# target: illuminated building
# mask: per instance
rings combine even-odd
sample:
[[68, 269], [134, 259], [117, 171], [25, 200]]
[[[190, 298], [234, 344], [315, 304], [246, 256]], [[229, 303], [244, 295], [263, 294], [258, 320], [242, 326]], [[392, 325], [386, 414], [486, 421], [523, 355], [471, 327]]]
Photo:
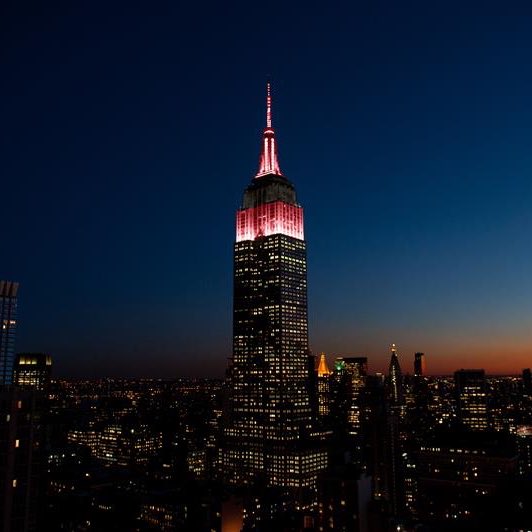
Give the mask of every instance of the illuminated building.
[[160, 432], [150, 430], [146, 424], [132, 423], [125, 421], [121, 423], [110, 423], [96, 429], [82, 430], [72, 429], [68, 434], [68, 441], [86, 446], [90, 449], [93, 456], [105, 464], [113, 464], [125, 467], [133, 465], [145, 465], [161, 446], [162, 437]]
[[15, 356], [14, 373], [14, 382], [17, 386], [26, 387], [30, 387], [40, 391], [48, 389], [50, 383], [52, 364], [52, 356], [40, 353], [20, 353]]
[[266, 125], [263, 136], [259, 170], [244, 193], [242, 205], [236, 216], [236, 239], [234, 251], [233, 352], [228, 371], [228, 414], [225, 420], [220, 455], [220, 469], [227, 482], [236, 485], [253, 485], [259, 477], [269, 486], [298, 489], [305, 488], [315, 489], [317, 473], [326, 466], [326, 453], [315, 446], [310, 435], [314, 427], [314, 420], [310, 386], [312, 369], [309, 363], [307, 301], [306, 245], [303, 230], [303, 208], [298, 204], [294, 186], [280, 171], [271, 114], [271, 94], [268, 84]]
[[401, 406], [404, 402], [403, 379], [395, 344], [392, 344], [391, 349], [391, 357], [389, 367], [388, 380], [389, 398], [391, 406]]
[[423, 376], [425, 376], [426, 372], [426, 361], [425, 354], [420, 352], [416, 352], [414, 356], [414, 376], [418, 377]]
[[488, 427], [486, 382], [484, 370], [467, 369], [462, 369], [455, 372], [455, 378], [457, 409], [458, 418], [462, 424], [472, 430], [486, 430]]
[[387, 386], [387, 409], [386, 456], [387, 479], [386, 486], [387, 497], [390, 504], [392, 515], [397, 516], [403, 512], [405, 503], [405, 481], [403, 451], [401, 441], [401, 426], [405, 411], [402, 373], [399, 362], [396, 345], [392, 343]]
[[350, 398], [349, 403], [348, 417], [349, 433], [355, 435], [360, 434], [362, 405], [361, 404], [361, 393], [366, 383], [367, 371], [367, 357], [342, 357], [337, 360], [342, 361], [344, 370], [348, 376], [349, 394]]
[[0, 280], [0, 385], [4, 384], [8, 385], [12, 383], [13, 377], [14, 349], [16, 326], [17, 302], [18, 283], [9, 281]]
[[330, 409], [330, 377], [331, 373], [328, 367], [325, 353], [321, 353], [317, 370], [317, 381], [318, 403], [318, 412], [319, 416], [328, 416]]
[[519, 473], [522, 475], [532, 474], [532, 425], [518, 427], [516, 433], [519, 458]]

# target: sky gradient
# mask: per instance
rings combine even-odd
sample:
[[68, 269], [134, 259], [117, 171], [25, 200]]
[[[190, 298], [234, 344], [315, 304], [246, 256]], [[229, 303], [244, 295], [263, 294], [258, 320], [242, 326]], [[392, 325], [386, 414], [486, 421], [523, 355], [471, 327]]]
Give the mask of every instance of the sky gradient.
[[295, 184], [304, 210], [308, 251], [310, 338], [314, 353], [368, 355], [370, 371], [382, 371], [389, 361], [388, 344], [397, 342], [403, 371], [412, 373], [413, 351], [425, 351], [429, 373], [447, 373], [461, 367], [484, 367], [488, 372], [515, 373], [532, 364], [532, 149], [532, 9], [523, 4], [449, 3], [345, 2], [328, 7], [311, 3], [241, 3], [204, 3], [186, 8], [175, 3], [55, 3], [31, 8], [7, 2], [0, 13], [0, 62], [3, 74], [0, 89], [0, 173], [2, 186], [0, 278], [20, 281], [17, 351], [45, 351], [53, 354], [57, 376], [222, 376], [231, 348], [232, 251], [235, 215], [244, 189], [257, 170], [267, 78], [273, 83], [274, 121], [282, 171]]

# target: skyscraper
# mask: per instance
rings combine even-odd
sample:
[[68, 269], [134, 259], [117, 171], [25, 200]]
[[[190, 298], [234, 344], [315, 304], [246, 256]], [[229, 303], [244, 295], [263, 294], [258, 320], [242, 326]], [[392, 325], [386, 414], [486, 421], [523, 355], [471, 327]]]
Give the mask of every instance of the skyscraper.
[[338, 384], [343, 383], [344, 390], [340, 393], [346, 394], [345, 405], [347, 409], [347, 422], [349, 434], [356, 435], [360, 433], [361, 423], [361, 393], [365, 385], [365, 381], [367, 376], [367, 357], [338, 357], [335, 362], [336, 377], [341, 380]]
[[414, 376], [424, 376], [426, 371], [426, 363], [425, 354], [420, 352], [414, 354]]
[[391, 406], [399, 406], [403, 404], [403, 383], [402, 374], [395, 344], [392, 344], [391, 349], [391, 357], [389, 367], [388, 386], [389, 394], [389, 398]]
[[387, 424], [386, 439], [387, 485], [387, 495], [393, 515], [400, 515], [404, 510], [405, 488], [405, 481], [403, 457], [403, 450], [401, 442], [401, 426], [405, 411], [402, 374], [399, 362], [396, 345], [391, 344], [391, 357], [389, 367], [387, 395]]
[[317, 472], [326, 465], [326, 454], [313, 446], [311, 434], [314, 425], [309, 386], [310, 373], [308, 339], [306, 248], [303, 229], [303, 208], [298, 204], [294, 186], [281, 172], [278, 160], [276, 140], [272, 122], [272, 102], [270, 88], [267, 84], [266, 126], [263, 135], [259, 169], [244, 193], [242, 205], [236, 216], [236, 239], [234, 251], [233, 353], [228, 371], [229, 400], [220, 455], [221, 471], [228, 482], [237, 485], [253, 485], [258, 478], [268, 485], [289, 488], [315, 487]]
[[15, 358], [14, 371], [14, 382], [17, 386], [33, 388], [40, 391], [46, 391], [50, 383], [52, 364], [52, 358], [50, 355], [41, 353], [18, 353]]
[[9, 281], [0, 281], [0, 385], [10, 385], [13, 381], [14, 345], [15, 340], [16, 322], [17, 301], [18, 283]]
[[37, 529], [35, 525], [39, 492], [39, 488], [41, 428], [40, 411], [37, 405], [38, 400], [36, 391], [31, 389], [23, 389], [13, 386], [2, 386], [0, 390], [0, 530], [12, 532], [24, 532]]
[[328, 416], [330, 409], [330, 383], [331, 373], [328, 366], [325, 353], [321, 353], [318, 366], [316, 371], [317, 375], [317, 387], [318, 409], [318, 416]]
[[485, 374], [484, 370], [466, 369], [462, 369], [455, 372], [455, 378], [457, 409], [458, 417], [462, 424], [472, 430], [485, 430], [488, 428], [487, 407], [487, 395]]

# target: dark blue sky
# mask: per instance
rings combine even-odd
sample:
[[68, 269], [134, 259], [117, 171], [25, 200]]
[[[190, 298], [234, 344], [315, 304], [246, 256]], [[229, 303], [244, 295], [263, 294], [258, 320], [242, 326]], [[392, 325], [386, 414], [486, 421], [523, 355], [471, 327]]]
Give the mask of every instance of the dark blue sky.
[[34, 5], [10, 2], [0, 12], [0, 124], [1, 226], [0, 277], [21, 281], [18, 350], [49, 351], [54, 355], [57, 375], [221, 375], [230, 352], [232, 248], [235, 212], [243, 190], [256, 171], [264, 113], [264, 84], [269, 77], [274, 85], [274, 118], [283, 172], [296, 184], [305, 215], [308, 246], [311, 342], [314, 352], [368, 354], [373, 371], [384, 368], [389, 342], [398, 342], [406, 370], [416, 349], [427, 352], [429, 371], [444, 372], [463, 366], [482, 366], [491, 371], [513, 372], [530, 363], [532, 342], [532, 175], [532, 10], [521, 3], [510, 4], [427, 2], [264, 3], [70, 2]]

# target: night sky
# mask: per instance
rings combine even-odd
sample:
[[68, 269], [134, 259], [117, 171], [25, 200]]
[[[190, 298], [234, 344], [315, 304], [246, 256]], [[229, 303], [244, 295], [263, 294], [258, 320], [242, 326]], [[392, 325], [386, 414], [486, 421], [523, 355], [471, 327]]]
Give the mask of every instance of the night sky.
[[282, 172], [295, 183], [304, 209], [308, 256], [311, 347], [315, 353], [368, 355], [371, 371], [383, 370], [389, 359], [388, 344], [397, 342], [403, 371], [412, 372], [413, 351], [425, 351], [429, 373], [451, 372], [460, 367], [483, 367], [490, 372], [514, 373], [532, 364], [532, 10], [523, 3], [449, 2], [310, 2], [196, 2], [54, 2], [35, 5], [12, 1], [0, 7], [0, 142], [1, 210], [0, 278], [20, 281], [17, 351], [48, 351], [54, 356], [56, 376], [222, 376], [231, 348], [232, 250], [235, 214], [244, 189], [257, 170], [267, 78], [273, 82], [275, 123]]

